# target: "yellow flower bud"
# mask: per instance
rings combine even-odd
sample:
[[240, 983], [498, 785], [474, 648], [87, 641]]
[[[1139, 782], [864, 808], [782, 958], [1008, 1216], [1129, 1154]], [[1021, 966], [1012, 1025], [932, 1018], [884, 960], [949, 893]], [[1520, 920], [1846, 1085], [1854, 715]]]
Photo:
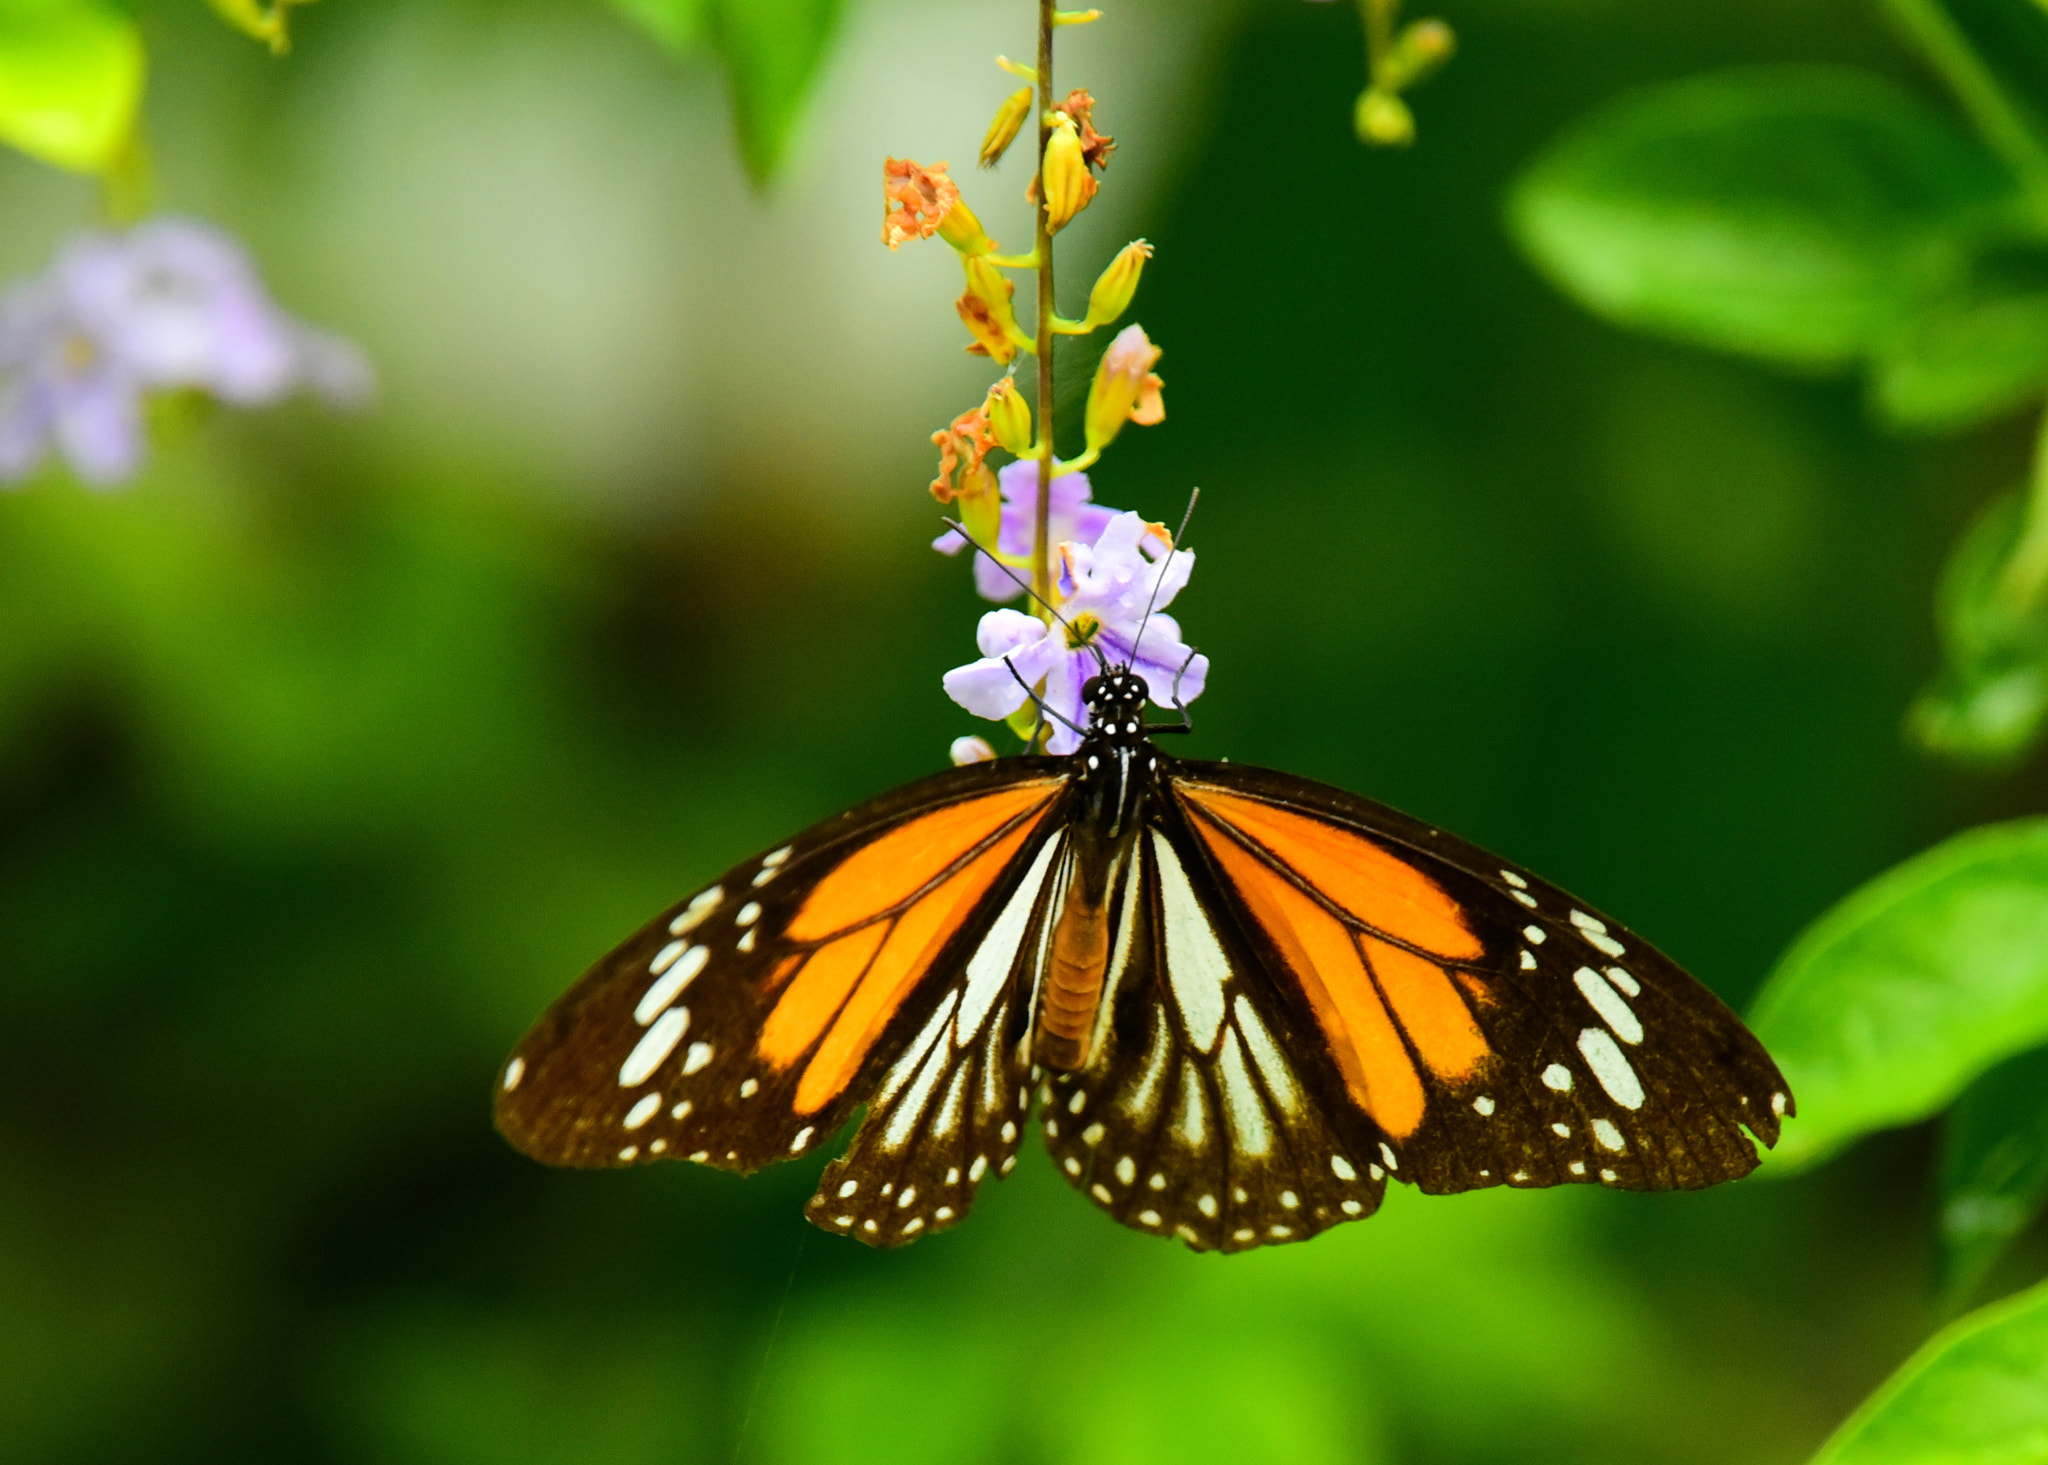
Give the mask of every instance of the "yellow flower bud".
[[964, 255], [978, 255], [993, 252], [997, 243], [986, 234], [977, 218], [964, 202], [956, 198], [949, 209], [940, 219], [937, 229], [939, 236]]
[[1139, 240], [1127, 245], [1101, 274], [1091, 291], [1088, 311], [1084, 324], [1089, 330], [1112, 323], [1128, 308], [1138, 285], [1144, 262], [1152, 257], [1153, 250], [1147, 241]]
[[994, 167], [1017, 136], [1025, 119], [1029, 116], [1033, 98], [1033, 88], [1024, 87], [1011, 94], [998, 109], [986, 133], [980, 148], [979, 161], [983, 168]]
[[1415, 127], [1412, 113], [1399, 96], [1375, 86], [1369, 88], [1360, 95], [1355, 110], [1354, 123], [1359, 140], [1370, 145], [1391, 146], [1408, 146], [1414, 141]]
[[1019, 326], [1011, 302], [1015, 285], [982, 255], [968, 255], [963, 260], [968, 288], [955, 306], [976, 342], [968, 350], [988, 355], [1005, 365], [1014, 359], [1019, 349], [1031, 343]]
[[1161, 379], [1151, 371], [1163, 352], [1151, 343], [1140, 325], [1134, 324], [1118, 334], [1103, 355], [1091, 387], [1084, 418], [1087, 447], [1097, 453], [1111, 443], [1127, 420], [1150, 426], [1164, 419]]
[[1049, 232], [1057, 232], [1087, 206], [1097, 190], [1098, 185], [1087, 164], [1081, 139], [1072, 119], [1058, 112], [1044, 155], [1043, 168]]
[[991, 387], [982, 409], [995, 441], [1007, 451], [1019, 457], [1029, 456], [1032, 446], [1032, 416], [1029, 406], [1011, 378], [1006, 376], [1000, 379]]

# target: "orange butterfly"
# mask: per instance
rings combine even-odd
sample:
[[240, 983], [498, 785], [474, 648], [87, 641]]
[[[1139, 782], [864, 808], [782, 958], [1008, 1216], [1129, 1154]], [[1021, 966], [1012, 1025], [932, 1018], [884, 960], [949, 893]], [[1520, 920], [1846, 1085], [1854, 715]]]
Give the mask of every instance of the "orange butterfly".
[[737, 867], [627, 940], [552, 1005], [502, 1069], [497, 1126], [528, 1155], [556, 1165], [616, 1166], [675, 1156], [745, 1173], [825, 1145], [861, 1105], [868, 1113], [806, 1207], [818, 1226], [887, 1247], [957, 1224], [985, 1176], [1011, 1170], [1037, 1095], [1047, 1142], [1063, 1174], [1125, 1226], [1223, 1252], [1300, 1239], [1376, 1210], [1390, 1176], [1432, 1193], [1581, 1182], [1641, 1190], [1702, 1187], [1747, 1174], [1758, 1160], [1744, 1129], [1773, 1145], [1793, 1101], [1762, 1046], [1718, 999], [1645, 942], [1556, 888], [1387, 808], [1308, 780], [1242, 765], [1176, 760], [1154, 746], [1142, 679], [1108, 669], [1085, 688], [1090, 727], [1077, 754], [970, 764], [898, 789]]

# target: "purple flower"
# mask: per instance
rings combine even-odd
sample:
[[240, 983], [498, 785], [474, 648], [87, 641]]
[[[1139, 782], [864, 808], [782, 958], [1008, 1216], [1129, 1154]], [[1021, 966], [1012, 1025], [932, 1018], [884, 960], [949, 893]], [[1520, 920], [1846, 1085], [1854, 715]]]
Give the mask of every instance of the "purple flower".
[[201, 389], [237, 407], [268, 405], [304, 389], [340, 406], [360, 403], [372, 389], [369, 367], [354, 346], [297, 322], [271, 302], [247, 253], [227, 235], [196, 222], [167, 218], [143, 224], [123, 234], [87, 233], [70, 240], [45, 273], [18, 283], [0, 298], [0, 483], [22, 479], [55, 447], [87, 482], [110, 485], [132, 476], [144, 457], [143, 401], [151, 390]]
[[1043, 697], [1054, 727], [1046, 750], [1059, 755], [1076, 751], [1087, 716], [1080, 689], [1106, 662], [1112, 669], [1127, 665], [1144, 679], [1155, 704], [1193, 701], [1204, 689], [1209, 662], [1184, 643], [1175, 619], [1159, 612], [1184, 588], [1192, 572], [1193, 552], [1169, 551], [1166, 531], [1131, 512], [1116, 515], [1092, 546], [1069, 542], [1060, 546], [1061, 566], [1057, 587], [1063, 624], [1047, 625], [1019, 610], [1001, 609], [983, 615], [976, 637], [984, 658], [946, 673], [943, 687], [956, 702], [979, 717], [1002, 720], [1027, 702], [1026, 688], [1044, 681]]
[[[1031, 554], [1036, 528], [1039, 473], [1038, 459], [1021, 459], [1003, 467], [997, 475], [1003, 502], [996, 548], [1003, 553], [1023, 558]], [[1119, 511], [1090, 502], [1092, 490], [1085, 472], [1058, 473], [1053, 479], [1050, 508], [1049, 539], [1054, 546], [1070, 541], [1093, 545]], [[983, 598], [999, 603], [1010, 601], [1024, 593], [1021, 585], [988, 555], [977, 552], [974, 565], [976, 588]], [[967, 543], [957, 531], [949, 530], [932, 545], [940, 552], [955, 556]], [[1019, 570], [1018, 575], [1028, 583], [1028, 573]]]

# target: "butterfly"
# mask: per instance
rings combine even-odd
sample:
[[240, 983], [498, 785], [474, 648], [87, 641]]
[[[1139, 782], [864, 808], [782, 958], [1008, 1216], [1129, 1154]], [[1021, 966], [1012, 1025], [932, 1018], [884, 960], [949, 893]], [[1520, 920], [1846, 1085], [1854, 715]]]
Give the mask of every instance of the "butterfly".
[[593, 967], [540, 1018], [500, 1072], [497, 1126], [524, 1153], [551, 1164], [603, 1168], [677, 1157], [744, 1173], [827, 1146], [863, 1105], [866, 1115], [806, 1206], [814, 1224], [877, 1246], [896, 1246], [960, 1223], [985, 1178], [1012, 1170], [1034, 1109], [1055, 1162], [1068, 1181], [1126, 1227], [1225, 1253], [1302, 1239], [1376, 1210], [1391, 1179], [1430, 1193], [1580, 1183], [1643, 1191], [1703, 1187], [1745, 1175], [1792, 1110], [1789, 1088], [1763, 1047], [1714, 995], [1636, 935], [1555, 886], [1394, 810], [1320, 783], [1250, 766], [1169, 757], [1146, 725], [1144, 679], [1108, 665], [1083, 688], [1089, 722], [1077, 753], [976, 762], [906, 785], [745, 861], [648, 924]]

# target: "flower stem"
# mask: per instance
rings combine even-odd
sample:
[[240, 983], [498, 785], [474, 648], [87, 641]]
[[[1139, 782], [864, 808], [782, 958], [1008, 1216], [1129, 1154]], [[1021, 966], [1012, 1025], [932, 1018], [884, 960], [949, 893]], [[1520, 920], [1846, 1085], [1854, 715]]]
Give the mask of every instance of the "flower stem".
[[1940, 0], [1884, 0], [1888, 8], [1926, 60], [1948, 86], [1987, 145], [2011, 168], [2034, 215], [2048, 219], [2048, 150]]
[[1050, 567], [1050, 506], [1055, 447], [1053, 338], [1054, 288], [1052, 233], [1049, 224], [1049, 195], [1045, 179], [1045, 158], [1052, 130], [1050, 120], [1056, 103], [1053, 94], [1053, 38], [1058, 16], [1053, 0], [1040, 0], [1037, 79], [1039, 88], [1038, 175], [1035, 254], [1037, 259], [1037, 327], [1039, 478], [1032, 560], [1032, 587], [1042, 602], [1051, 602], [1053, 588]]

